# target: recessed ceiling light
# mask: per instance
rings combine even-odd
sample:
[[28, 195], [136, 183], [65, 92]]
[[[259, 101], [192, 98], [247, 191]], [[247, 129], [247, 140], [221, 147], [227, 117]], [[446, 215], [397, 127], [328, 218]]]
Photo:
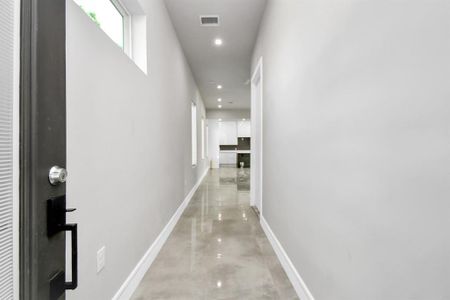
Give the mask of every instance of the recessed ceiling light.
[[217, 85], [217, 89], [222, 89], [222, 85]]
[[214, 40], [214, 44], [217, 46], [221, 46], [223, 44], [223, 40], [219, 38], [217, 38]]
[[245, 121], [247, 119], [243, 118], [242, 121]]
[[217, 99], [218, 102], [222, 102], [222, 99], [220, 98]]
[[218, 105], [218, 108], [222, 108], [222, 105]]
[[221, 122], [222, 120], [223, 119], [219, 118], [218, 121]]

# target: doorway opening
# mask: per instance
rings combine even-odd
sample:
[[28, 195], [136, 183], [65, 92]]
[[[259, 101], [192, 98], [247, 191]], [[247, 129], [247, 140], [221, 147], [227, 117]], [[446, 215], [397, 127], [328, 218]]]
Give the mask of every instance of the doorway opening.
[[252, 121], [251, 126], [252, 135], [251, 146], [252, 150], [251, 155], [251, 175], [250, 204], [256, 210], [258, 214], [262, 214], [262, 190], [263, 178], [262, 174], [263, 166], [263, 153], [262, 149], [263, 141], [263, 137], [262, 133], [263, 127], [263, 60], [261, 56], [256, 66], [251, 79], [251, 117]]

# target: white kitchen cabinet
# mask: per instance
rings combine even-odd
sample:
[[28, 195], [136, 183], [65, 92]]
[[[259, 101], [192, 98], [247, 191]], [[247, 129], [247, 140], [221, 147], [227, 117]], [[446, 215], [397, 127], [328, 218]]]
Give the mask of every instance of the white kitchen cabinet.
[[239, 121], [238, 124], [238, 129], [237, 127], [238, 133], [238, 137], [251, 137], [251, 122], [249, 121]]
[[220, 145], [237, 145], [237, 125], [236, 121], [224, 121], [219, 123], [220, 141]]

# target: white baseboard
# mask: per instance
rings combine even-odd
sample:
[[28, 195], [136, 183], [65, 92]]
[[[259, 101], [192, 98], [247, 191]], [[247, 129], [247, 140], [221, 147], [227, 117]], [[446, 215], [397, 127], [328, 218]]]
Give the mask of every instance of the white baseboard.
[[113, 296], [112, 300], [129, 300], [153, 262], [175, 226], [187, 206], [209, 170], [207, 169], [185, 198], [182, 203], [174, 214], [164, 228], [144, 255], [119, 289], [117, 293]]
[[293, 286], [298, 296], [302, 300], [314, 300], [314, 298], [301, 277], [290, 259], [263, 216], [260, 216], [260, 222], [262, 227], [276, 254], [281, 264]]

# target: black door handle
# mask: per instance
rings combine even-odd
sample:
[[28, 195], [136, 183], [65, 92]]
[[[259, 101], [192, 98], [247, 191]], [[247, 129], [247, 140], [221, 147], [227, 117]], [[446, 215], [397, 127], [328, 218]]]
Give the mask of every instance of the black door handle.
[[70, 282], [65, 282], [64, 271], [58, 271], [55, 276], [54, 275], [50, 281], [50, 289], [51, 299], [57, 299], [64, 290], [77, 288], [78, 282], [78, 243], [77, 224], [66, 224], [66, 212], [72, 212], [76, 209], [66, 209], [66, 198], [65, 195], [53, 198], [52, 198], [47, 201], [47, 234], [49, 238], [63, 231], [71, 231], [71, 241], [72, 273], [72, 278]]
[[77, 288], [78, 282], [78, 253], [77, 248], [78, 250], [77, 233], [77, 224], [66, 224], [63, 226], [63, 230], [72, 232], [71, 233], [71, 253], [72, 263], [71, 261], [72, 269], [72, 274], [71, 281], [69, 282], [65, 282], [65, 289], [69, 289], [72, 290]]

